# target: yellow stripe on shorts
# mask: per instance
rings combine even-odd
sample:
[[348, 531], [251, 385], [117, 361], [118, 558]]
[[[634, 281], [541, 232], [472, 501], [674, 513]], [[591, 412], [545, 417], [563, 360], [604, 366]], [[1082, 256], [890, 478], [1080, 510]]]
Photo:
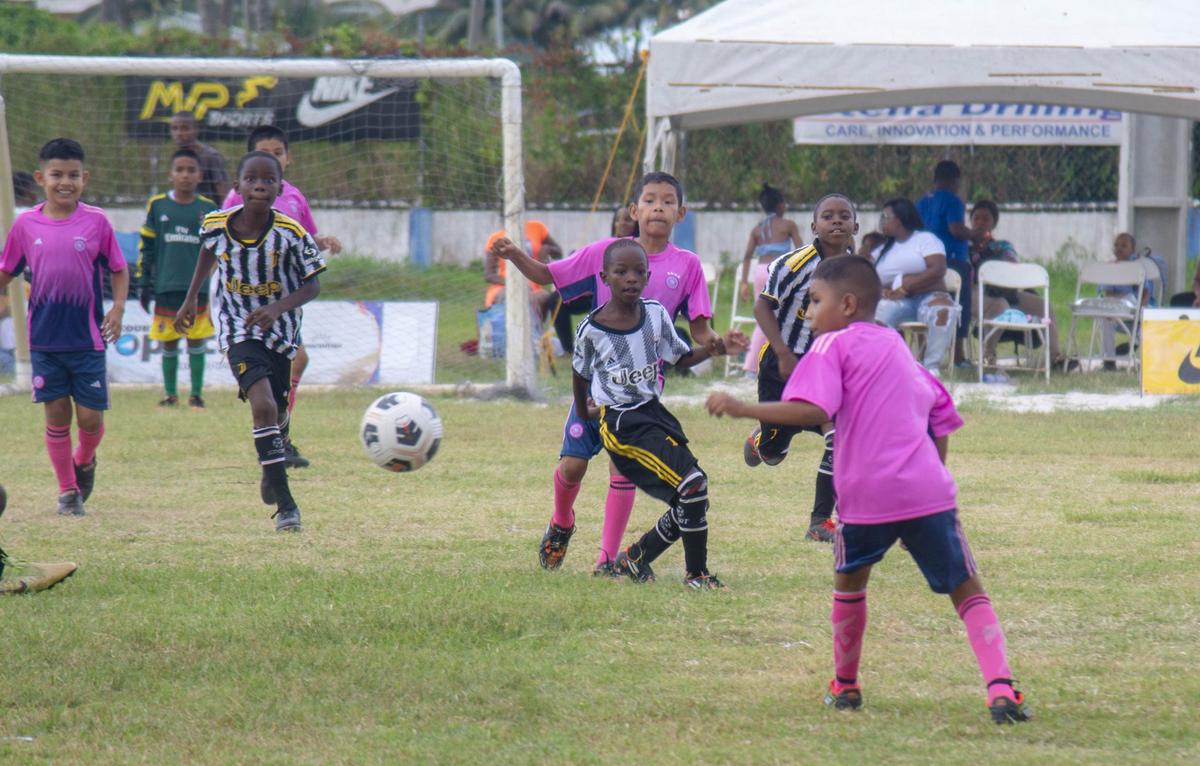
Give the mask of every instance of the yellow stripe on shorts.
[[619, 455], [632, 459], [673, 487], [677, 487], [683, 482], [681, 477], [651, 452], [634, 446], [621, 444], [611, 432], [602, 417], [600, 424], [600, 431], [602, 442], [607, 449]]

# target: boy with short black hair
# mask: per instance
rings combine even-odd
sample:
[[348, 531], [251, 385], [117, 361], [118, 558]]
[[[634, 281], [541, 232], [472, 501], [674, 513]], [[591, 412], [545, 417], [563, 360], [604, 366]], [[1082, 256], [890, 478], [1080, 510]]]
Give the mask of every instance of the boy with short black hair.
[[219, 310], [221, 330], [217, 337], [240, 387], [240, 396], [251, 404], [255, 446], [263, 474], [260, 487], [263, 503], [276, 505], [276, 531], [300, 531], [300, 511], [289, 490], [284, 459], [289, 420], [287, 407], [291, 360], [295, 354], [300, 332], [302, 312], [300, 307], [320, 294], [317, 275], [326, 268], [314, 241], [297, 222], [272, 209], [282, 178], [282, 166], [273, 154], [251, 151], [239, 161], [236, 179], [244, 204], [212, 213], [205, 217], [201, 232], [201, 252], [188, 294], [176, 317], [175, 328], [182, 333], [196, 321], [198, 294], [215, 266], [220, 268]]
[[[28, 310], [29, 340], [33, 373], [33, 402], [44, 404], [47, 450], [59, 484], [58, 513], [65, 516], [85, 516], [84, 504], [94, 489], [97, 449], [104, 435], [103, 411], [110, 407], [104, 351], [106, 342], [114, 342], [120, 335], [129, 281], [128, 270], [112, 227], [103, 210], [79, 201], [89, 178], [82, 146], [74, 140], [56, 137], [41, 148], [35, 179], [45, 192], [47, 200], [18, 216], [7, 238], [0, 262], [0, 292], [28, 267], [32, 275]], [[113, 304], [108, 313], [103, 313], [103, 267], [111, 273]], [[79, 445], [72, 455], [71, 433], [72, 403], [79, 427]]]
[[710, 396], [705, 406], [715, 416], [745, 417], [797, 426], [818, 425], [837, 417], [839, 522], [834, 542], [835, 568], [832, 618], [835, 673], [824, 702], [841, 710], [855, 710], [863, 704], [858, 669], [867, 616], [866, 586], [872, 568], [898, 539], [905, 545], [935, 592], [948, 594], [962, 620], [987, 687], [987, 705], [996, 724], [1027, 720], [1032, 716], [1010, 676], [1003, 631], [985, 591], [957, 515], [955, 482], [944, 465], [949, 434], [963, 425], [950, 396], [940, 382], [916, 362], [899, 334], [873, 322], [881, 291], [880, 279], [870, 261], [854, 255], [822, 262], [812, 277], [810, 313], [817, 339], [793, 371], [780, 403], [745, 404], [724, 393]]
[[663, 363], [679, 363], [688, 368], [712, 356], [746, 349], [746, 338], [735, 330], [724, 338], [715, 338], [703, 347], [692, 349], [676, 334], [670, 314], [660, 302], [641, 298], [649, 277], [647, 252], [635, 240], [616, 239], [604, 249], [601, 277], [612, 297], [583, 321], [577, 331], [573, 365], [574, 409], [598, 419], [602, 443], [621, 473], [645, 492], [669, 504], [669, 509], [639, 541], [617, 555], [614, 565], [617, 573], [644, 583], [655, 579], [650, 564], [675, 541], [683, 537], [686, 586], [696, 589], [723, 589], [722, 583], [707, 570], [707, 477], [688, 448], [686, 438], [678, 421], [661, 403]]
[[[147, 205], [146, 217], [141, 229], [140, 267], [141, 279], [140, 304], [149, 313], [151, 297], [154, 305], [149, 338], [161, 342], [161, 358], [165, 395], [159, 407], [174, 407], [178, 404], [177, 381], [180, 334], [174, 328], [174, 319], [191, 283], [200, 251], [200, 225], [205, 216], [218, 208], [214, 202], [196, 192], [202, 174], [197, 155], [191, 149], [179, 149], [172, 155], [169, 177], [172, 188], [169, 192], [151, 197]], [[208, 282], [204, 282], [197, 297], [197, 318], [186, 333], [191, 383], [189, 407], [202, 411], [205, 407], [202, 395], [206, 342], [215, 332], [209, 316]]]

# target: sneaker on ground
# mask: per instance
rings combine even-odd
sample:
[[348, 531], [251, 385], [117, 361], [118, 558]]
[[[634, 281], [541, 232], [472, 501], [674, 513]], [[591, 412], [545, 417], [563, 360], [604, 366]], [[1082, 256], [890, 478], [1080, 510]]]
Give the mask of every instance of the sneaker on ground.
[[834, 541], [836, 526], [832, 520], [828, 519], [811, 525], [806, 534], [807, 539], [819, 542], [830, 543]]
[[1032, 711], [1025, 702], [1025, 696], [1012, 685], [1013, 698], [1002, 696], [995, 699], [989, 706], [989, 711], [993, 722], [1000, 725], [1029, 721], [1032, 717]]
[[284, 510], [277, 510], [272, 516], [275, 520], [276, 532], [298, 532], [301, 528], [301, 519], [300, 510], [296, 507]]
[[0, 595], [15, 595], [38, 592], [50, 589], [75, 573], [77, 565], [71, 562], [37, 563], [16, 561], [8, 557], [4, 552], [0, 550]]
[[96, 460], [95, 457], [89, 465], [83, 466], [76, 464], [74, 467], [75, 477], [81, 496], [81, 501], [86, 502], [89, 498], [93, 491], [95, 482], [96, 464]]
[[559, 568], [567, 552], [570, 540], [575, 530], [575, 526], [565, 529], [557, 526], [552, 521], [548, 526], [541, 540], [539, 547], [539, 563], [542, 568], [550, 570]]
[[173, 395], [168, 395], [158, 403], [158, 407], [168, 408], [177, 406], [178, 402], [178, 397]]
[[824, 696], [823, 703], [838, 710], [857, 710], [861, 708], [863, 701], [861, 689], [858, 685], [844, 686], [839, 690], [835, 690], [835, 681], [831, 680]]
[[310, 465], [310, 461], [302, 456], [289, 438], [285, 445], [285, 459], [286, 465], [290, 468], [305, 468]]
[[76, 489], [60, 494], [58, 501], [57, 514], [65, 516], [69, 516], [80, 517], [86, 514], [81, 494]]
[[649, 563], [636, 561], [631, 558], [628, 548], [619, 552], [613, 566], [618, 576], [626, 576], [639, 583], [648, 583], [656, 581], [656, 577]]
[[260, 497], [265, 505], [275, 505], [277, 501], [275, 492], [269, 481], [265, 471], [264, 471], [260, 481]]
[[698, 574], [693, 574], [689, 573], [685, 575], [684, 584], [688, 587], [695, 590], [729, 590], [717, 577], [706, 572]]
[[188, 403], [190, 408], [194, 410], [203, 410], [207, 408], [201, 396], [193, 395], [189, 397]]
[[613, 562], [609, 560], [605, 560], [596, 564], [593, 569], [592, 574], [595, 577], [610, 578], [618, 578], [623, 577], [621, 573], [617, 571]]

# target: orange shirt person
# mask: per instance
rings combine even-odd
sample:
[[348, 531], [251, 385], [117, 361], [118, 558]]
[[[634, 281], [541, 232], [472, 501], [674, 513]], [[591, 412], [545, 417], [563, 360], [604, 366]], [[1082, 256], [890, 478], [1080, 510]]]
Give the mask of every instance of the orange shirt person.
[[[490, 234], [485, 246], [485, 279], [488, 284], [485, 292], [484, 307], [489, 308], [496, 303], [504, 300], [504, 293], [507, 262], [492, 253], [492, 248], [497, 240], [507, 236], [506, 231], [501, 230]], [[526, 247], [534, 260], [545, 262], [562, 257], [561, 246], [551, 237], [545, 224], [536, 220], [528, 220], [525, 225]], [[529, 283], [531, 293], [542, 293], [542, 286], [531, 281]]]

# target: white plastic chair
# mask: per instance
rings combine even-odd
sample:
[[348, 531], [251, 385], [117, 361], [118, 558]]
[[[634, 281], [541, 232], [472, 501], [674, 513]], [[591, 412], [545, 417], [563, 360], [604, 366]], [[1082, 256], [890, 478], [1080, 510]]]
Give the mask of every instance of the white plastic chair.
[[[919, 360], [923, 358], [925, 343], [927, 339], [928, 326], [924, 323], [917, 321], [900, 322], [898, 329], [905, 338], [915, 358]], [[943, 278], [947, 290], [951, 293], [955, 305], [961, 307], [961, 294], [962, 284], [961, 275], [955, 270], [948, 268]], [[953, 351], [953, 344], [947, 352], [952, 355]], [[948, 368], [953, 371], [953, 364]]]
[[[1050, 326], [1049, 299], [1050, 284], [1048, 272], [1040, 265], [1032, 263], [1016, 263], [1000, 260], [990, 260], [983, 263], [978, 272], [978, 289], [976, 297], [977, 315], [976, 319], [979, 329], [978, 380], [983, 381], [987, 343], [990, 337], [1010, 330], [1024, 333], [1025, 360], [1023, 365], [1019, 350], [1015, 353], [1015, 369], [1043, 370], [1047, 381], [1049, 381], [1051, 364], [1049, 337]], [[1022, 290], [1039, 290], [1043, 303], [1042, 318], [1034, 318], [1024, 321], [1002, 321], [996, 318], [984, 318], [984, 299], [986, 286]], [[1039, 336], [1041, 352], [1034, 348], [1033, 335]]]
[[[750, 303], [751, 311], [750, 315], [739, 315], [739, 303], [740, 291], [735, 278], [731, 307], [729, 329], [741, 329], [749, 338], [756, 327], [756, 320], [753, 315], [753, 306], [757, 296], [752, 294]], [[737, 355], [726, 355], [725, 360], [725, 376], [743, 375], [742, 362]], [[713, 304], [715, 312], [716, 301], [714, 296]]]
[[[1129, 364], [1130, 372], [1138, 368], [1139, 358], [1135, 350], [1140, 329], [1141, 309], [1148, 270], [1137, 260], [1084, 264], [1079, 272], [1074, 300], [1071, 307], [1072, 320], [1069, 334], [1067, 357], [1079, 360], [1080, 370], [1084, 369], [1083, 361], [1093, 362], [1096, 343], [1100, 332], [1099, 320], [1115, 321], [1119, 330], [1130, 337], [1128, 353], [1124, 357]], [[1098, 296], [1091, 290], [1084, 294], [1084, 285], [1101, 286], [1127, 286], [1133, 289], [1133, 304], [1122, 298]], [[1080, 357], [1075, 333], [1077, 324], [1080, 319], [1092, 321], [1087, 357]]]
[[1149, 299], [1151, 305], [1157, 307], [1162, 305], [1165, 281], [1164, 277], [1157, 263], [1147, 255], [1143, 255], [1134, 261], [1141, 265], [1145, 273], [1145, 280], [1149, 285], [1151, 293]]

